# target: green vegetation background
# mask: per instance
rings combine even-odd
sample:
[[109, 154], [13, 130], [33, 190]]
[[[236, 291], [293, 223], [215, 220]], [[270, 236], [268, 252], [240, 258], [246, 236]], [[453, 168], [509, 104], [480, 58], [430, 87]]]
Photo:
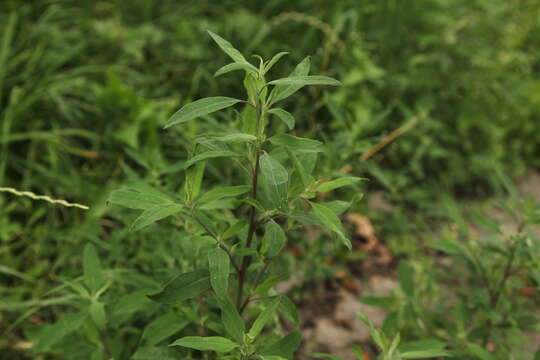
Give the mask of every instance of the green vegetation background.
[[[533, 0], [370, 0], [162, 1], [21, 1], [5, 0], [0, 3], [0, 184], [89, 205], [90, 211], [61, 208], [5, 194], [0, 195], [0, 332], [20, 320], [64, 277], [80, 276], [82, 246], [90, 240], [108, 255], [102, 260], [111, 268], [134, 268], [147, 275], [173, 261], [166, 229], [131, 235], [121, 226], [130, 222], [129, 215], [104, 204], [110, 191], [130, 179], [143, 179], [152, 184], [176, 190], [183, 180], [177, 173], [186, 157], [182, 144], [198, 131], [218, 130], [227, 119], [197, 122], [168, 133], [161, 129], [168, 117], [183, 104], [200, 97], [224, 94], [241, 96], [235, 75], [215, 81], [213, 71], [227, 63], [226, 56], [216, 49], [205, 32], [208, 28], [228, 39], [244, 53], [256, 53], [266, 57], [281, 50], [292, 53], [276, 66], [276, 73], [286, 73], [305, 56], [312, 55], [313, 73], [330, 75], [345, 83], [339, 90], [310, 89], [285, 107], [297, 118], [298, 134], [323, 139], [330, 145], [318, 172], [347, 166], [352, 174], [371, 178], [365, 191], [383, 190], [396, 205], [437, 214], [436, 200], [444, 196], [485, 197], [496, 191], [495, 171], [514, 177], [540, 165], [540, 2]], [[359, 158], [392, 131], [412, 121], [412, 128], [365, 162]], [[405, 215], [379, 224], [386, 233], [402, 233], [412, 226]], [[208, 181], [232, 183], [233, 172], [216, 164]], [[50, 309], [40, 314], [44, 320], [55, 321], [57, 314]], [[22, 340], [32, 325], [16, 325]], [[12, 340], [0, 339], [0, 352]]]

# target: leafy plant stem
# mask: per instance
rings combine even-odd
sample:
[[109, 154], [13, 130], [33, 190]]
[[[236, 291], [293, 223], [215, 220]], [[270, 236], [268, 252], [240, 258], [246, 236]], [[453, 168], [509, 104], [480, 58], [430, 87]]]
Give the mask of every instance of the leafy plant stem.
[[[502, 294], [503, 294], [508, 280], [511, 276], [515, 258], [520, 242], [522, 236], [522, 232], [525, 226], [523, 220], [518, 227], [518, 234], [511, 247], [510, 252], [505, 265], [503, 273], [498, 285], [495, 290], [490, 293], [490, 304], [492, 309], [496, 309]], [[493, 321], [490, 317], [487, 322], [486, 329], [486, 334], [483, 340], [483, 345], [486, 346], [489, 340], [493, 326]]]
[[[243, 294], [246, 272], [251, 262], [251, 257], [246, 255], [243, 259], [239, 274], [237, 297], [237, 308], [241, 314], [244, 307], [242, 304]], [[255, 201], [257, 197], [258, 178], [260, 167], [260, 163], [261, 147], [260, 140], [257, 140], [255, 147], [255, 162], [253, 167], [251, 196]], [[248, 235], [246, 241], [246, 247], [250, 249], [253, 239], [258, 223], [256, 217], [256, 210], [255, 206], [251, 206]], [[261, 106], [260, 101], [257, 101], [256, 108], [256, 132], [259, 136], [261, 117]]]

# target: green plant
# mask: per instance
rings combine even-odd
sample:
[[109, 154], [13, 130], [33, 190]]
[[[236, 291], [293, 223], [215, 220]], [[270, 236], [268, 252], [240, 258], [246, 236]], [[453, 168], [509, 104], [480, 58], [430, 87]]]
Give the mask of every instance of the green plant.
[[[307, 85], [341, 85], [338, 81], [328, 77], [308, 75], [310, 65], [309, 58], [304, 59], [288, 77], [267, 81], [265, 77], [274, 64], [287, 53], [279, 53], [268, 62], [257, 56], [259, 67], [252, 65], [226, 40], [210, 32], [213, 39], [233, 61], [216, 72], [216, 77], [234, 70], [245, 70], [244, 86], [247, 92], [247, 100], [224, 97], [204, 98], [185, 105], [170, 118], [165, 129], [240, 104], [244, 105], [235, 131], [196, 136], [183, 167], [185, 171], [185, 181], [180, 195], [169, 195], [144, 184], [113, 191], [109, 199], [110, 203], [144, 211], [130, 226], [134, 232], [170, 216], [192, 246], [199, 246], [202, 251], [192, 259], [192, 268], [168, 281], [161, 290], [147, 296], [155, 302], [168, 305], [177, 305], [195, 298], [199, 299], [194, 316], [201, 327], [194, 333], [177, 339], [168, 345], [192, 350], [182, 352], [184, 357], [197, 358], [198, 351], [218, 353], [220, 359], [289, 359], [300, 344], [301, 336], [297, 331], [283, 337], [282, 326], [277, 326], [278, 313], [295, 323], [299, 320], [293, 303], [284, 296], [277, 294], [273, 287], [285, 274], [272, 274], [270, 267], [279, 261], [279, 255], [286, 244], [288, 231], [304, 224], [321, 226], [329, 230], [347, 247], [352, 247], [338, 216], [351, 204], [343, 201], [313, 202], [318, 193], [327, 192], [357, 182], [360, 178], [348, 176], [326, 181], [313, 179], [312, 175], [318, 153], [323, 151], [322, 142], [283, 133], [282, 121], [290, 131], [295, 125], [293, 115], [275, 105]], [[71, 287], [87, 300], [89, 314], [95, 328], [103, 341], [102, 352], [108, 356], [116, 355], [107, 344], [107, 312], [100, 298], [110, 284], [103, 276], [94, 250], [91, 245], [85, 249], [85, 287], [70, 282]], [[218, 158], [227, 160], [238, 168], [247, 184], [215, 187], [203, 190], [206, 163]], [[216, 321], [215, 309], [221, 311], [221, 321]], [[271, 323], [277, 323], [270, 331], [264, 331]], [[272, 128], [277, 134], [267, 135]], [[213, 354], [204, 358], [216, 358]]]
[[[358, 317], [369, 327], [372, 340], [377, 346], [380, 351], [379, 355], [376, 360], [391, 360], [414, 359], [427, 359], [443, 357], [454, 357], [453, 353], [445, 349], [447, 345], [443, 342], [432, 339], [428, 339], [404, 343], [401, 343], [401, 337], [399, 332], [393, 335], [393, 338], [390, 339], [383, 329], [376, 329], [370, 319], [364, 313], [358, 313]], [[316, 358], [320, 358], [332, 360], [341, 360], [339, 356], [324, 354], [312, 354]], [[365, 360], [363, 351], [359, 346], [354, 346], [353, 351], [359, 360]]]
[[[454, 221], [454, 225], [437, 234], [436, 239], [427, 244], [433, 256], [425, 256], [425, 251], [417, 261], [402, 261], [398, 268], [399, 289], [390, 296], [380, 297], [365, 297], [360, 300], [366, 304], [385, 308], [388, 312], [382, 330], [389, 335], [399, 333], [408, 337], [430, 338], [448, 344], [450, 350], [460, 359], [490, 360], [516, 358], [530, 358], [536, 351], [539, 356], [538, 345], [526, 340], [529, 334], [538, 332], [537, 302], [535, 298], [540, 288], [538, 258], [539, 254], [538, 237], [534, 229], [540, 222], [540, 204], [532, 199], [521, 200], [513, 186], [505, 179], [510, 196], [500, 200], [491, 211], [499, 215], [495, 218], [482, 214], [473, 207], [463, 211], [451, 201], [441, 202], [446, 206]], [[380, 341], [374, 338], [378, 346], [384, 349]], [[514, 228], [511, 233], [507, 227]]]
[[[244, 86], [247, 92], [247, 100], [224, 97], [204, 98], [186, 105], [175, 113], [167, 123], [166, 128], [189, 121], [238, 104], [244, 104], [241, 127], [238, 132], [196, 136], [189, 160], [185, 161], [186, 178], [181, 202], [137, 189], [113, 191], [110, 202], [144, 210], [131, 226], [134, 231], [165, 217], [176, 215], [181, 227], [185, 228], [195, 242], [201, 237], [213, 240], [215, 244], [206, 251], [205, 257], [193, 271], [181, 274], [166, 285], [162, 291], [149, 297], [153, 300], [167, 305], [194, 298], [210, 287], [214, 291], [208, 300], [218, 305], [221, 311], [223, 329], [210, 332], [209, 336], [188, 336], [177, 339], [170, 345], [205, 351], [212, 351], [228, 354], [222, 358], [263, 359], [290, 358], [300, 342], [298, 333], [293, 333], [270, 345], [262, 334], [265, 327], [275, 319], [276, 313], [281, 312], [290, 319], [297, 319], [293, 304], [285, 297], [277, 294], [270, 289], [281, 277], [269, 276], [268, 269], [286, 244], [287, 231], [299, 224], [318, 224], [332, 231], [347, 247], [351, 246], [337, 215], [348, 203], [341, 202], [328, 204], [311, 202], [318, 192], [326, 192], [359, 181], [354, 177], [344, 177], [329, 181], [316, 181], [312, 176], [317, 154], [323, 150], [321, 142], [282, 133], [266, 137], [272, 121], [282, 121], [290, 131], [296, 122], [291, 114], [275, 105], [307, 85], [340, 85], [338, 81], [328, 77], [308, 75], [309, 57], [301, 62], [289, 77], [266, 82], [265, 75], [285, 53], [278, 53], [269, 62], [259, 58], [258, 68], [251, 64], [226, 40], [211, 32], [211, 36], [219, 46], [234, 61], [215, 72], [217, 76], [236, 70], [245, 70]], [[200, 195], [206, 162], [215, 158], [226, 158], [243, 170], [249, 184], [230, 186], [216, 186]], [[241, 317], [248, 312], [248, 320], [253, 319], [254, 311], [259, 313], [252, 322]], [[229, 216], [223, 214], [223, 208], [228, 208]], [[286, 162], [290, 165], [287, 171]]]

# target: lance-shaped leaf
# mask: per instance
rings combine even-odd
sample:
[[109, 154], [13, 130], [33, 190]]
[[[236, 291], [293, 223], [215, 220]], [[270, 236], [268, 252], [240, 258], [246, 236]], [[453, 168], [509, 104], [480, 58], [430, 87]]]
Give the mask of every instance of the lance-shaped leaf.
[[232, 338], [238, 342], [242, 343], [245, 331], [245, 326], [243, 318], [241, 317], [236, 308], [228, 299], [222, 300], [218, 299], [218, 302], [221, 309], [221, 316], [222, 322], [227, 332]]
[[425, 350], [419, 350], [400, 353], [400, 357], [403, 359], [422, 359], [442, 357], [454, 357], [455, 355], [451, 352], [447, 350], [443, 349], [429, 349]]
[[291, 182], [292, 186], [298, 183], [297, 189], [297, 194], [302, 194], [305, 190], [313, 181], [312, 177], [306, 172], [304, 166], [290, 148], [286, 147], [286, 150], [289, 156], [293, 163], [295, 171], [291, 178]]
[[249, 191], [251, 187], [247, 185], [242, 185], [238, 186], [219, 186], [212, 189], [207, 192], [201, 196], [197, 202], [200, 203], [205, 203], [230, 197], [235, 197], [244, 194]]
[[89, 311], [90, 315], [96, 326], [100, 329], [104, 329], [106, 325], [107, 321], [107, 319], [105, 311], [105, 307], [103, 303], [98, 301], [93, 301], [89, 307]]
[[200, 162], [186, 170], [185, 175], [185, 184], [184, 182], [185, 197], [186, 201], [190, 202], [198, 196], [200, 192], [205, 169], [205, 162]]
[[413, 267], [408, 263], [403, 260], [399, 262], [398, 271], [398, 277], [401, 288], [407, 297], [413, 297], [415, 292], [414, 279], [415, 272]]
[[142, 337], [149, 345], [153, 345], [171, 336], [180, 331], [190, 323], [186, 320], [173, 313], [168, 313], [157, 318], [145, 327]]
[[243, 55], [235, 48], [233, 46], [230, 42], [224, 39], [218, 35], [209, 30], [208, 31], [209, 35], [211, 36], [216, 43], [232, 60], [238, 63], [247, 63], [247, 62]]
[[246, 226], [246, 222], [242, 220], [237, 220], [237, 222], [231, 226], [221, 235], [221, 239], [223, 240], [227, 240], [235, 236]]
[[333, 200], [335, 201], [326, 202], [322, 204], [334, 212], [334, 214], [339, 215], [343, 213], [350, 207], [352, 203], [350, 202], [343, 201], [337, 200]]
[[133, 209], [139, 209], [144, 210], [157, 205], [169, 204], [173, 202], [167, 195], [163, 194], [158, 191], [147, 186], [148, 187], [129, 188], [121, 189], [112, 191], [109, 197], [108, 202], [115, 205], [118, 205]]
[[[289, 85], [279, 85], [275, 86], [270, 95], [271, 101], [272, 104], [288, 97], [300, 89], [302, 86], [287, 84]], [[310, 58], [306, 57], [296, 66], [289, 76], [291, 77], [298, 76], [304, 76], [308, 75], [310, 67]]]
[[282, 299], [282, 296], [278, 296], [272, 300], [263, 311], [259, 315], [255, 321], [247, 334], [249, 338], [254, 339], [258, 336], [263, 329], [265, 325], [269, 322], [272, 316], [276, 311]]
[[362, 180], [366, 180], [365, 178], [355, 177], [340, 177], [342, 178], [335, 179], [330, 181], [324, 182], [317, 186], [315, 190], [318, 192], [327, 192], [345, 186], [350, 185], [357, 182]]
[[266, 256], [271, 258], [277, 255], [282, 249], [285, 244], [286, 240], [286, 236], [281, 226], [271, 219], [265, 226], [265, 231], [264, 238], [266, 245]]
[[130, 228], [131, 232], [137, 231], [157, 221], [165, 218], [175, 214], [179, 212], [184, 208], [181, 204], [170, 203], [172, 204], [163, 204], [154, 206], [143, 211], [143, 212], [133, 223]]
[[229, 352], [235, 348], [240, 346], [229, 339], [222, 337], [216, 336], [208, 337], [204, 337], [191, 336], [178, 339], [168, 346], [180, 346], [202, 351]]
[[197, 155], [188, 160], [185, 164], [184, 167], [186, 169], [195, 164], [201, 161], [202, 161], [213, 158], [230, 157], [237, 157], [242, 156], [239, 154], [231, 151], [227, 151], [225, 150], [223, 151], [207, 151]]
[[270, 110], [267, 112], [276, 116], [287, 125], [290, 131], [294, 128], [295, 124], [295, 120], [292, 114], [280, 108], [274, 108]]
[[229, 107], [241, 101], [241, 100], [228, 97], [208, 97], [190, 103], [184, 106], [180, 109], [169, 119], [164, 127], [165, 129], [177, 124], [183, 123], [191, 120]]
[[324, 144], [319, 141], [311, 139], [298, 137], [292, 135], [286, 134], [277, 134], [268, 139], [273, 144], [277, 146], [282, 146], [289, 147], [292, 151], [297, 152], [322, 152], [323, 150], [322, 145]]
[[342, 84], [337, 80], [326, 76], [318, 75], [307, 75], [305, 76], [294, 76], [283, 78], [277, 79], [269, 82], [268, 85], [292, 85], [301, 87], [309, 85], [322, 85], [339, 86]]
[[291, 359], [296, 351], [299, 347], [301, 343], [302, 337], [301, 333], [298, 331], [293, 331], [293, 332], [276, 342], [272, 344], [265, 346], [258, 352], [266, 358], [270, 356], [279, 356], [286, 359]]
[[272, 59], [265, 65], [264, 69], [263, 74], [267, 73], [283, 56], [289, 54], [288, 52], [280, 52], [272, 57]]
[[329, 208], [323, 205], [315, 203], [311, 203], [313, 213], [323, 226], [328, 229], [337, 234], [337, 235], [347, 248], [350, 250], [352, 246], [350, 241], [345, 235], [345, 231], [343, 228], [340, 220], [334, 212]]
[[94, 293], [102, 286], [105, 281], [101, 264], [97, 251], [93, 244], [89, 243], [86, 244], [84, 249], [83, 258], [84, 280], [89, 289]]
[[244, 133], [235, 133], [231, 134], [220, 136], [213, 138], [214, 141], [229, 143], [241, 143], [253, 141], [257, 139], [256, 136], [250, 134]]
[[217, 296], [221, 299], [228, 299], [228, 281], [230, 269], [230, 260], [227, 254], [224, 250], [220, 248], [216, 248], [208, 254], [209, 269], [210, 275], [210, 280], [212, 288]]
[[249, 63], [245, 62], [236, 62], [225, 65], [218, 70], [217, 70], [214, 76], [214, 78], [232, 71], [243, 70], [247, 72], [253, 73], [255, 74], [259, 71], [256, 67]]
[[147, 296], [154, 301], [165, 304], [173, 304], [193, 298], [210, 287], [210, 275], [207, 269], [200, 269], [195, 271], [190, 272], [179, 275], [166, 285], [163, 290], [156, 294]]
[[265, 152], [264, 152], [260, 159], [260, 166], [264, 179], [265, 185], [269, 193], [268, 195], [274, 206], [278, 208], [284, 208], [287, 202], [288, 176], [288, 172], [280, 163]]
[[286, 296], [281, 296], [281, 301], [278, 310], [281, 314], [291, 321], [297, 326], [299, 325], [299, 317], [297, 309], [294, 303]]
[[47, 350], [73, 332], [79, 329], [85, 322], [86, 313], [81, 312], [79, 313], [68, 313], [62, 317], [62, 319], [52, 325], [47, 325], [46, 328], [37, 335], [38, 343], [34, 347], [35, 350], [41, 352]]

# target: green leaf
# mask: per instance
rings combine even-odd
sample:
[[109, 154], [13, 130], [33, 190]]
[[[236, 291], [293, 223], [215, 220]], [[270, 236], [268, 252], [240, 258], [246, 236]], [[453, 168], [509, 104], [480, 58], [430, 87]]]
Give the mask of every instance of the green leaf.
[[395, 334], [399, 332], [401, 322], [400, 315], [399, 311], [393, 311], [389, 313], [388, 312], [385, 318], [382, 326], [381, 331], [386, 334]]
[[288, 319], [298, 326], [299, 322], [299, 317], [297, 309], [294, 303], [286, 296], [281, 296], [281, 301], [278, 310], [283, 315]]
[[174, 204], [157, 205], [150, 208], [144, 211], [133, 223], [130, 228], [130, 231], [133, 232], [137, 231], [159, 220], [166, 218], [179, 212], [184, 208], [181, 204]]
[[241, 70], [245, 70], [246, 72], [250, 72], [256, 74], [257, 74], [258, 70], [258, 69], [251, 64], [246, 62], [235, 62], [226, 65], [220, 68], [214, 75], [214, 77], [217, 77], [232, 71]]
[[192, 215], [193, 223], [206, 233], [207, 229], [208, 229], [214, 234], [218, 233], [217, 232], [216, 222], [211, 218], [209, 217], [207, 212], [203, 211], [198, 210], [200, 209], [194, 209]]
[[178, 352], [170, 348], [162, 346], [157, 346], [147, 345], [138, 347], [136, 351], [130, 359], [131, 360], [153, 360], [157, 359], [162, 360], [178, 360]]
[[242, 100], [226, 97], [208, 97], [187, 104], [180, 109], [169, 119], [164, 127], [165, 129], [177, 124], [183, 123], [191, 120], [226, 108], [236, 104]]
[[286, 147], [286, 150], [290, 159], [292, 160], [294, 167], [295, 171], [291, 178], [292, 187], [294, 184], [298, 184], [299, 188], [297, 190], [297, 194], [300, 194], [304, 192], [306, 188], [310, 185], [313, 180], [310, 175], [308, 175], [303, 165], [298, 158], [290, 148]]
[[98, 255], [96, 249], [92, 243], [86, 243], [83, 254], [83, 261], [84, 281], [93, 294], [102, 286], [104, 282], [104, 278], [101, 263]]
[[247, 63], [247, 62], [243, 55], [235, 48], [234, 48], [232, 44], [218, 35], [209, 30], [208, 31], [209, 34], [217, 44], [233, 61], [240, 63]]
[[216, 295], [221, 299], [228, 299], [228, 281], [230, 269], [230, 260], [227, 254], [223, 249], [219, 248], [214, 248], [208, 255], [210, 278], [211, 285]]
[[370, 334], [373, 340], [377, 346], [381, 349], [386, 349], [387, 343], [386, 338], [383, 333], [371, 326], [370, 330]]
[[441, 251], [450, 255], [458, 255], [462, 254], [462, 250], [458, 245], [451, 241], [444, 240], [440, 240], [438, 241], [432, 242], [427, 245], [428, 247]]
[[86, 313], [68, 313], [62, 317], [59, 321], [52, 325], [46, 325], [38, 336], [38, 343], [35, 347], [34, 350], [38, 352], [46, 351], [47, 350], [73, 332], [77, 330], [82, 326], [87, 315]]
[[474, 211], [470, 213], [473, 219], [474, 223], [478, 225], [479, 227], [484, 229], [492, 233], [501, 235], [502, 233], [500, 228], [500, 224], [495, 220], [485, 215], [478, 212], [478, 211]]
[[432, 349], [443, 349], [446, 345], [445, 343], [435, 339], [423, 339], [406, 343], [399, 346], [398, 349], [401, 352], [409, 352], [421, 350]]
[[355, 183], [362, 180], [366, 180], [365, 178], [355, 177], [340, 177], [342, 178], [335, 179], [330, 181], [324, 182], [317, 186], [316, 189], [317, 192], [326, 192]]
[[287, 194], [288, 172], [280, 163], [265, 152], [264, 152], [260, 159], [260, 166], [264, 179], [265, 184], [269, 192], [269, 197], [275, 207], [282, 209], [286, 208], [287, 201]]
[[230, 143], [242, 143], [249, 142], [253, 141], [257, 139], [256, 136], [250, 134], [244, 133], [232, 133], [234, 134], [230, 134], [222, 136], [215, 137], [213, 140], [221, 142]]
[[330, 209], [335, 213], [333, 214], [339, 215], [345, 212], [351, 205], [351, 204], [352, 203], [343, 201], [337, 200], [321, 203], [325, 206]]
[[447, 357], [454, 357], [453, 353], [447, 350], [441, 349], [432, 349], [430, 350], [420, 350], [401, 353], [400, 354], [401, 358], [406, 359], [422, 359], [426, 358]]
[[147, 296], [154, 301], [165, 304], [173, 304], [193, 298], [210, 287], [210, 275], [207, 269], [200, 269], [198, 270], [182, 274], [178, 276], [166, 285], [163, 290], [156, 294]]
[[285, 244], [286, 240], [286, 236], [281, 226], [277, 224], [274, 220], [271, 220], [265, 224], [265, 231], [264, 238], [266, 245], [266, 255], [270, 258], [274, 257], [279, 254]]
[[239, 345], [228, 339], [223, 337], [216, 336], [208, 337], [204, 337], [191, 336], [178, 339], [168, 346], [180, 346], [202, 351], [230, 352], [230, 351], [239, 346]]
[[276, 311], [283, 297], [279, 296], [274, 298], [259, 315], [251, 327], [247, 335], [251, 339], [255, 339], [260, 333]]
[[276, 116], [287, 125], [290, 131], [294, 128], [295, 124], [295, 120], [292, 114], [280, 108], [273, 108], [267, 112]]
[[221, 311], [221, 318], [224, 325], [225, 329], [230, 336], [235, 340], [242, 344], [245, 331], [245, 326], [243, 318], [241, 317], [236, 308], [230, 301], [229, 299], [222, 300], [218, 299], [218, 301]]
[[230, 197], [235, 197], [244, 194], [249, 191], [251, 187], [247, 185], [243, 185], [239, 186], [218, 186], [202, 195], [197, 202], [200, 203], [204, 203]]
[[286, 134], [278, 134], [273, 136], [268, 140], [274, 145], [279, 146], [283, 146], [288, 147], [295, 152], [322, 152], [323, 150], [322, 146], [323, 144], [319, 141], [311, 139], [298, 137], [292, 135]]
[[386, 308], [390, 308], [396, 305], [396, 301], [397, 302], [395, 298], [390, 296], [367, 296], [359, 299], [360, 302], [367, 305]]
[[401, 260], [398, 266], [398, 276], [401, 288], [405, 294], [409, 297], [414, 297], [414, 268], [405, 261]]
[[280, 356], [286, 359], [292, 359], [296, 350], [298, 349], [301, 343], [302, 337], [301, 333], [298, 331], [293, 331], [285, 337], [274, 343], [264, 347], [259, 351], [259, 354], [265, 356]]
[[289, 274], [285, 273], [282, 274], [272, 275], [267, 278], [261, 283], [259, 284], [255, 290], [255, 294], [256, 293], [262, 296], [267, 296], [268, 291], [277, 283], [286, 279], [289, 278]]
[[255, 208], [259, 211], [264, 212], [266, 211], [265, 207], [258, 201], [250, 197], [246, 197], [246, 198], [241, 199], [242, 202], [247, 204]]
[[221, 238], [223, 241], [231, 238], [235, 236], [246, 226], [246, 222], [242, 220], [238, 220], [236, 223], [231, 226], [222, 234]]
[[106, 317], [104, 304], [98, 301], [95, 301], [90, 304], [89, 311], [92, 318], [94, 322], [99, 329], [104, 329], [106, 325], [107, 321]]
[[142, 290], [123, 295], [122, 295], [114, 305], [111, 311], [112, 315], [128, 315], [141, 310], [147, 309], [151, 303], [146, 296], [146, 291]]
[[466, 350], [468, 355], [470, 355], [474, 356], [479, 359], [484, 360], [496, 360], [496, 357], [485, 349], [479, 345], [474, 343], [467, 343], [466, 346]]
[[191, 203], [199, 194], [201, 189], [202, 181], [204, 176], [205, 166], [206, 166], [204, 162], [199, 162], [195, 166], [190, 168], [186, 170], [185, 177], [185, 182], [184, 187], [186, 198], [186, 202]]
[[323, 226], [337, 234], [340, 239], [345, 246], [350, 250], [352, 247], [350, 240], [346, 236], [340, 220], [331, 209], [321, 204], [311, 203], [313, 213]]
[[184, 166], [185, 170], [186, 169], [195, 164], [201, 161], [207, 160], [212, 158], [233, 157], [238, 157], [242, 155], [231, 151], [207, 151], [193, 157], [186, 162]]
[[392, 355], [399, 344], [401, 340], [401, 336], [399, 332], [394, 336], [394, 337], [389, 346], [387, 351], [389, 355]]
[[164, 204], [173, 202], [167, 196], [163, 194], [159, 196], [154, 193], [145, 192], [138, 189], [132, 188], [126, 188], [112, 191], [108, 200], [107, 201], [112, 204], [122, 206], [133, 209], [138, 209], [145, 210], [152, 207], [156, 205]]
[[[273, 104], [288, 97], [298, 91], [302, 86], [288, 84], [286, 85], [279, 85], [275, 86], [270, 95], [271, 104]], [[298, 76], [304, 76], [308, 75], [310, 67], [310, 58], [306, 57], [297, 65], [293, 71], [289, 76], [291, 77]]]
[[146, 343], [150, 345], [154, 345], [180, 331], [188, 325], [189, 321], [183, 319], [173, 313], [168, 313], [157, 318], [150, 323], [146, 326], [142, 335], [142, 339], [146, 341]]
[[323, 85], [338, 86], [343, 85], [338, 80], [325, 76], [317, 75], [293, 76], [279, 79], [271, 81], [267, 84], [272, 85], [293, 85], [301, 87], [309, 85]]
[[280, 52], [272, 57], [272, 59], [268, 62], [264, 68], [263, 74], [266, 74], [283, 56], [289, 54], [288, 52]]

